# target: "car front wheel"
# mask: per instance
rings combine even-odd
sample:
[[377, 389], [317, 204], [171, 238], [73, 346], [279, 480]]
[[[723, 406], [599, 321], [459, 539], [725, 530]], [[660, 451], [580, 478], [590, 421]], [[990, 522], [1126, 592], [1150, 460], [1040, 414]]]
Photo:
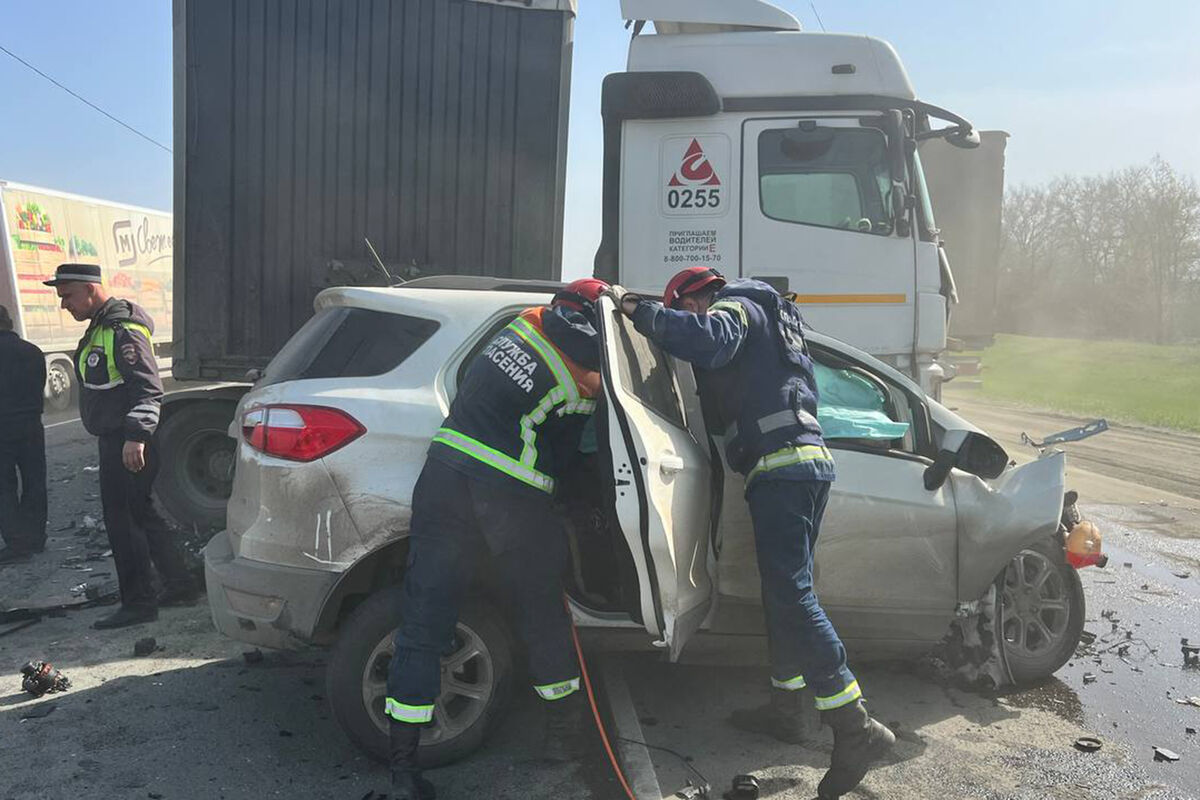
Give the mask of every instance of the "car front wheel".
[[[467, 599], [462, 605], [453, 643], [442, 659], [441, 693], [436, 702], [433, 722], [421, 731], [420, 760], [426, 768], [455, 762], [478, 748], [493, 720], [498, 719], [508, 699], [512, 674], [512, 650], [510, 633], [494, 610], [479, 599]], [[348, 737], [372, 757], [380, 761], [387, 761], [389, 719], [384, 713], [389, 665], [394, 651], [394, 636], [401, 623], [400, 611], [402, 588], [397, 586], [378, 591], [361, 604], [343, 625], [327, 667], [327, 693], [334, 716]]]
[[1000, 580], [1000, 625], [1005, 656], [1013, 681], [1019, 685], [1033, 683], [1051, 675], [1070, 659], [1079, 643], [1085, 617], [1085, 600], [1082, 585], [1076, 570], [1066, 563], [1061, 546], [1048, 539], [1026, 547], [1011, 560]]

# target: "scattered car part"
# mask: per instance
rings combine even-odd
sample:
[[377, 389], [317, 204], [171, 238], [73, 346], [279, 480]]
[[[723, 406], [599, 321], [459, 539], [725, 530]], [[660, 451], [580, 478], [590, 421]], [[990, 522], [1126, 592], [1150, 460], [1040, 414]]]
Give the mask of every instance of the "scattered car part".
[[135, 643], [133, 653], [135, 657], [140, 657], [147, 656], [155, 652], [158, 648], [157, 642], [155, 637], [145, 637], [140, 639]]
[[725, 795], [726, 800], [758, 800], [760, 792], [760, 786], [755, 776], [746, 774], [735, 775], [732, 781], [732, 787]]
[[1176, 762], [1180, 760], [1180, 756], [1178, 754], [1171, 750], [1157, 746], [1153, 747], [1155, 761], [1172, 762]]
[[1097, 737], [1084, 736], [1076, 739], [1074, 743], [1075, 748], [1083, 752], [1096, 752], [1102, 748], [1102, 743]]
[[1088, 672], [1083, 675], [1083, 682], [1085, 685], [1088, 684], [1095, 683], [1098, 679], [1094, 673]]
[[1185, 667], [1200, 667], [1200, 645], [1190, 643], [1188, 638], [1181, 639], [1181, 650]]
[[1041, 442], [1035, 441], [1025, 433], [1020, 434], [1022, 443], [1033, 447], [1040, 451], [1052, 445], [1062, 443], [1080, 441], [1108, 430], [1109, 426], [1105, 419], [1098, 419], [1083, 425], [1046, 436]]
[[1108, 556], [1102, 553], [1102, 537], [1096, 525], [1089, 521], [1081, 520], [1071, 527], [1066, 537], [1065, 548], [1065, 556], [1068, 563], [1077, 569], [1089, 566], [1105, 567], [1108, 562]]
[[243, 652], [243, 657], [246, 664], [254, 664], [261, 663], [265, 657], [259, 647], [252, 650]]
[[66, 691], [71, 685], [70, 679], [58, 670], [49, 662], [36, 661], [38, 662], [28, 662], [20, 669], [23, 676], [22, 689], [35, 697], [40, 697], [48, 693], [52, 693]]

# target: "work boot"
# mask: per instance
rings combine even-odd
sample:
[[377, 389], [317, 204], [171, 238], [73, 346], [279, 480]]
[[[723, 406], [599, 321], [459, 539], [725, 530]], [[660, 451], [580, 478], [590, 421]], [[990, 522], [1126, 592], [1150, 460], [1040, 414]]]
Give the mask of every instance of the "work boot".
[[804, 721], [805, 697], [808, 692], [801, 690], [791, 691], [772, 687], [768, 702], [753, 709], [737, 709], [730, 715], [729, 722], [738, 729], [754, 733], [770, 736], [780, 741], [791, 744], [803, 744], [808, 738]]
[[116, 612], [101, 618], [94, 622], [92, 628], [99, 630], [116, 629], [154, 621], [158, 619], [158, 609], [153, 606], [132, 606], [122, 605]]
[[832, 728], [834, 735], [834, 745], [830, 768], [819, 784], [818, 791], [820, 800], [835, 800], [854, 789], [864, 778], [871, 764], [886, 754], [895, 743], [895, 735], [885, 726], [869, 716], [862, 701], [858, 701], [823, 713], [823, 720]]
[[583, 692], [578, 691], [560, 699], [544, 702], [543, 759], [556, 762], [569, 762], [579, 760], [583, 754], [587, 715], [589, 708]]
[[435, 800], [436, 796], [435, 786], [423, 777], [418, 765], [418, 752], [421, 726], [414, 724], [390, 721], [390, 753], [389, 764], [391, 775], [391, 789], [390, 800]]

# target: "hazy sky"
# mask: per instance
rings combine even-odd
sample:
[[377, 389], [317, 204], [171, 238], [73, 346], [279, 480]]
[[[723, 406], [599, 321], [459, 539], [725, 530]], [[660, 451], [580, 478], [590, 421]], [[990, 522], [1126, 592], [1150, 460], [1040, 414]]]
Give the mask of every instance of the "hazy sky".
[[[1200, 176], [1200, 49], [1194, 41], [1200, 26], [1200, 3], [1193, 0], [1146, 0], [1118, 3], [1075, 0], [1018, 0], [991, 4], [896, 0], [819, 0], [815, 5], [829, 31], [866, 33], [884, 38], [897, 47], [920, 97], [961, 114], [982, 128], [1009, 131], [1008, 184], [1043, 180], [1058, 174], [1104, 172], [1151, 159], [1157, 152], [1180, 169]], [[0, 0], [0, 44], [169, 147], [171, 143], [171, 4], [169, 0]], [[172, 157], [80, 103], [0, 53], [0, 178], [164, 209], [171, 207]], [[603, 75], [623, 68], [628, 35], [621, 25], [617, 0], [579, 0], [572, 93], [564, 270], [570, 276], [588, 271], [599, 233], [601, 134], [598, 100]], [[820, 30], [808, 0], [776, 0], [811, 30]]]

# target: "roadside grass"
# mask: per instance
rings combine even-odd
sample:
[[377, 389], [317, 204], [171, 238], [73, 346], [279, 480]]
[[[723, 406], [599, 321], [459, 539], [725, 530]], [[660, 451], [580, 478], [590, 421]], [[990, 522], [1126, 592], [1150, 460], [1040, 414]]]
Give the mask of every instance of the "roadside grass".
[[983, 396], [1034, 407], [1125, 422], [1200, 432], [1200, 346], [1162, 346], [1137, 342], [1058, 339], [999, 334], [992, 346], [976, 353], [982, 358], [982, 380], [980, 392]]

